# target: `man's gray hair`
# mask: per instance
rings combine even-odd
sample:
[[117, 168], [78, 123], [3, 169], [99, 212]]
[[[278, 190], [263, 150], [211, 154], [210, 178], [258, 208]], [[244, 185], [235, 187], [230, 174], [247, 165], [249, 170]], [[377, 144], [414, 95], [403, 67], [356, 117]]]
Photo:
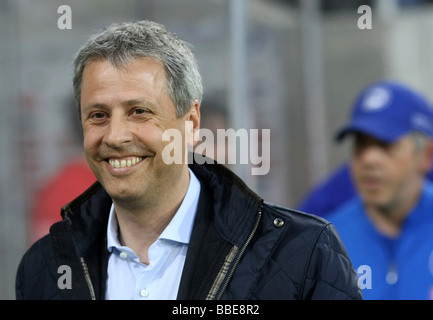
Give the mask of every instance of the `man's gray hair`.
[[174, 34], [167, 30], [163, 25], [149, 21], [136, 21], [138, 22], [116, 23], [111, 25], [89, 39], [80, 49], [77, 53], [74, 60], [74, 72], [73, 83], [75, 100], [79, 113], [81, 108], [81, 90], [83, 71], [88, 62], [96, 60], [106, 59], [114, 66], [120, 68], [140, 57], [151, 57], [165, 64], [168, 86], [167, 90], [176, 108], [177, 117], [183, 116], [190, 108], [193, 102], [197, 100], [201, 103], [203, 91], [202, 82], [197, 63], [188, 43], [180, 39]]
[[417, 152], [424, 150], [427, 146], [432, 137], [425, 133], [426, 132], [416, 131], [412, 131], [410, 134], [414, 142], [416, 151], [419, 151]]

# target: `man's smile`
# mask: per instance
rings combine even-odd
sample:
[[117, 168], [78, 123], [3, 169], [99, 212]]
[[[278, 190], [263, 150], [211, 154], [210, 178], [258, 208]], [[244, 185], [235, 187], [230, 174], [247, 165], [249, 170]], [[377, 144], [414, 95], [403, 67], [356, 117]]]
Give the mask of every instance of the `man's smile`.
[[133, 171], [137, 170], [139, 165], [143, 163], [143, 160], [145, 160], [149, 157], [143, 156], [130, 156], [126, 157], [111, 157], [105, 159], [106, 167], [109, 173], [114, 176], [118, 176], [129, 175]]
[[125, 158], [120, 158], [116, 159], [112, 158], [107, 159], [107, 161], [111, 167], [116, 168], [123, 168], [130, 167], [140, 162], [145, 158], [143, 157], [127, 157]]

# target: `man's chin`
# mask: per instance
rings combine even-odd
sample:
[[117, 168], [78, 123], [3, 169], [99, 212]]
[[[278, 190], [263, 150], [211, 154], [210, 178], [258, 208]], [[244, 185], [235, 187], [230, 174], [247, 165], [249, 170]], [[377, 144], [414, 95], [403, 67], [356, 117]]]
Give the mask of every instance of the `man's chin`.
[[119, 182], [118, 183], [114, 182], [106, 183], [101, 182], [102, 185], [106, 191], [113, 200], [114, 201], [132, 201], [138, 198], [139, 198], [138, 192], [134, 187], [133, 189], [134, 184], [130, 183], [128, 185], [124, 186], [123, 187], [123, 183]]
[[386, 210], [390, 207], [389, 202], [382, 197], [374, 196], [376, 197], [364, 197], [364, 203], [365, 203], [367, 207], [374, 208], [377, 210], [382, 211]]

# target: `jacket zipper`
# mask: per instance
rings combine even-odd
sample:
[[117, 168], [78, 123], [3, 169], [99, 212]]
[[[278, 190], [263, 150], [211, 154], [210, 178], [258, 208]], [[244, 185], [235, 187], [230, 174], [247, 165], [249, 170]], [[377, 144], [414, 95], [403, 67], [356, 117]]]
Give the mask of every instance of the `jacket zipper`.
[[87, 265], [82, 256], [80, 259], [80, 261], [84, 272], [84, 276], [91, 295], [91, 300], [96, 300], [96, 298], [93, 286], [91, 280]]
[[243, 246], [240, 251], [233, 266], [230, 271], [230, 272], [224, 281], [224, 282], [221, 287], [220, 292], [216, 298], [216, 300], [220, 300], [237, 267], [240, 261], [243, 256], [244, 252], [251, 241], [258, 227], [262, 214], [262, 209], [263, 205], [262, 203], [258, 212], [258, 216], [255, 223], [254, 227]]

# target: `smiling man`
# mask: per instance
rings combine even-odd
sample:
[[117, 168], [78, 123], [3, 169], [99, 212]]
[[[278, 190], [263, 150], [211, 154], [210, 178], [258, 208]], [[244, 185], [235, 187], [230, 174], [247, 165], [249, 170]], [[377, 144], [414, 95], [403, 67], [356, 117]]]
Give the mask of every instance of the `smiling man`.
[[[355, 272], [337, 232], [330, 223], [317, 217], [266, 203], [232, 172], [218, 164], [177, 163], [168, 165], [163, 159], [164, 149], [171, 142], [163, 139], [164, 131], [175, 129], [182, 135], [181, 145], [194, 145], [200, 125], [200, 105], [202, 97], [202, 84], [195, 59], [187, 44], [159, 24], [147, 21], [114, 24], [89, 40], [80, 50], [75, 58], [74, 91], [82, 122], [86, 158], [98, 181], [80, 196], [62, 208], [63, 220], [53, 225], [49, 234], [32, 246], [23, 258], [18, 270], [16, 286], [17, 299], [358, 299], [362, 297]], [[59, 274], [59, 270], [69, 270], [70, 274]]]
[[433, 299], [433, 267], [432, 263], [433, 251], [433, 185], [424, 177], [431, 167], [432, 159], [433, 112], [427, 100], [419, 94], [398, 82], [382, 81], [371, 85], [361, 92], [355, 102], [350, 123], [339, 132], [337, 139], [341, 140], [350, 134], [353, 138], [353, 149], [350, 163], [352, 176], [358, 195], [339, 207], [327, 217], [335, 224], [344, 242], [354, 266], [363, 269], [366, 265], [371, 271], [368, 282], [372, 284], [365, 287], [363, 293], [365, 299]]
[[[139, 58], [121, 69], [115, 67], [107, 60], [98, 60], [88, 63], [83, 73], [83, 80], [81, 90], [81, 112], [84, 134], [84, 148], [88, 162], [95, 175], [112, 199], [116, 210], [117, 219], [122, 232], [121, 236], [127, 245], [137, 253], [141, 261], [149, 264], [147, 253], [149, 248], [172, 218], [182, 202], [189, 184], [188, 166], [174, 165], [166, 165], [161, 156], [165, 144], [162, 139], [164, 130], [174, 128], [182, 132], [185, 121], [193, 121], [196, 130], [199, 124], [199, 112], [198, 103], [196, 99], [191, 108], [181, 117], [177, 117], [175, 107], [167, 91], [167, 82], [163, 64], [150, 57]], [[127, 228], [128, 222], [135, 224], [133, 229]], [[154, 216], [155, 210], [161, 213]]]

